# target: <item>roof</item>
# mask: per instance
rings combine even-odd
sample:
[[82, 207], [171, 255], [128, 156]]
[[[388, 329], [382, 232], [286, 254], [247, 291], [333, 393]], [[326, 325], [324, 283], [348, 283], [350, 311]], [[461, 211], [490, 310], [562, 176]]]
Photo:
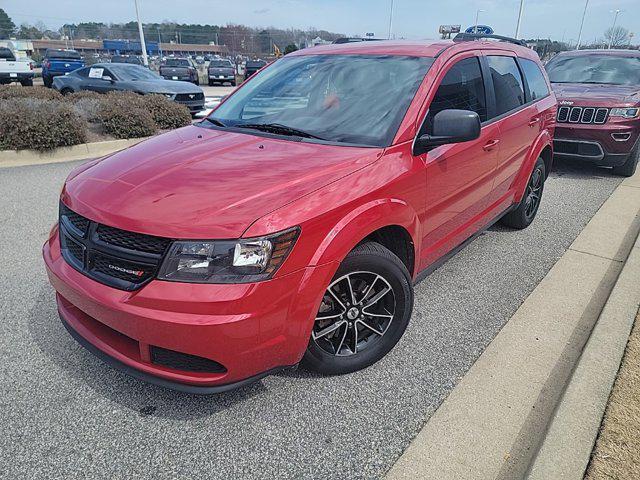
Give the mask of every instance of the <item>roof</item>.
[[399, 55], [429, 57], [436, 57], [445, 50], [454, 50], [458, 52], [473, 49], [481, 49], [504, 50], [515, 52], [520, 56], [527, 58], [538, 58], [537, 54], [532, 50], [526, 47], [512, 43], [501, 41], [480, 39], [476, 40], [455, 41], [449, 40], [400, 41], [394, 40], [374, 41], [316, 46], [296, 51], [286, 56], [335, 54], [372, 55]]
[[606, 55], [632, 57], [640, 57], [640, 51], [636, 50], [622, 49], [586, 49], [582, 50], [578, 50], [568, 51], [558, 53], [558, 55], [567, 56], [574, 56], [595, 55], [593, 54], [602, 55]]

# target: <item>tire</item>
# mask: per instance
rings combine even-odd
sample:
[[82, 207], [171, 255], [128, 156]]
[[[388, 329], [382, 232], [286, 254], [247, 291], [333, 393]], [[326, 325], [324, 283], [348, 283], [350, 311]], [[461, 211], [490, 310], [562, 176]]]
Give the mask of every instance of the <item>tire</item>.
[[52, 84], [52, 77], [48, 76], [43, 76], [43, 82], [45, 87], [50, 88], [51, 88]]
[[23, 87], [33, 86], [33, 79], [23, 79], [25, 80], [21, 80], [20, 82]]
[[378, 243], [368, 242], [358, 246], [348, 254], [341, 264], [326, 291], [313, 327], [308, 346], [301, 363], [307, 369], [326, 375], [340, 375], [363, 369], [383, 358], [397, 343], [406, 329], [412, 312], [414, 295], [410, 276], [406, 267], [398, 257]]
[[70, 88], [64, 88], [59, 92], [64, 96], [75, 92]]
[[236, 87], [236, 81], [232, 81], [231, 83], [230, 81], [230, 85], [233, 87]]
[[535, 164], [527, 185], [523, 198], [517, 208], [507, 214], [500, 220], [502, 224], [517, 229], [523, 229], [529, 226], [533, 221], [539, 208], [541, 202], [546, 174], [544, 161], [539, 157]]
[[635, 172], [640, 158], [640, 140], [632, 151], [624, 164], [620, 166], [613, 167], [613, 173], [621, 176], [628, 177], [633, 176]]

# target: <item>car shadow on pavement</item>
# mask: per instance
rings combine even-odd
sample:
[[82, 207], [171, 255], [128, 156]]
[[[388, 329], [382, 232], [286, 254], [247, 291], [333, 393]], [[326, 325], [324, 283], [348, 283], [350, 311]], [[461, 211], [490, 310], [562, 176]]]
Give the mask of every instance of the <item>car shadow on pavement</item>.
[[176, 419], [189, 419], [210, 416], [264, 392], [266, 388], [262, 381], [233, 391], [214, 395], [198, 395], [179, 392], [152, 385], [128, 376], [114, 369], [95, 357], [76, 342], [68, 333], [61, 323], [58, 314], [53, 290], [47, 285], [42, 285], [28, 317], [28, 330], [40, 350], [60, 371], [43, 371], [42, 378], [33, 380], [34, 388], [68, 390], [68, 396], [73, 396], [76, 391], [87, 387], [97, 394], [145, 416], [165, 417]]

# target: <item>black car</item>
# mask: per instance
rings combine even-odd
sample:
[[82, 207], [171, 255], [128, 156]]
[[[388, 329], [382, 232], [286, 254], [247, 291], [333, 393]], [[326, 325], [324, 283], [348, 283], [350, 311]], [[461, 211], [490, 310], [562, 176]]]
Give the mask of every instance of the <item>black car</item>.
[[230, 82], [232, 86], [236, 86], [235, 68], [233, 64], [230, 60], [222, 59], [215, 59], [210, 61], [208, 68], [208, 85], [211, 86], [217, 83], [222, 84], [226, 82]]
[[246, 78], [248, 78], [267, 65], [267, 62], [263, 60], [259, 59], [257, 60], [250, 60], [246, 62], [245, 75]]
[[177, 80], [190, 82], [199, 85], [199, 76], [196, 65], [194, 63], [190, 58], [168, 58], [160, 67], [159, 72], [161, 76], [167, 80]]
[[128, 64], [102, 63], [79, 69], [65, 76], [53, 78], [53, 88], [64, 94], [87, 90], [103, 93], [111, 91], [130, 91], [142, 94], [161, 94], [177, 102], [188, 106], [192, 115], [204, 109], [204, 94], [201, 88], [186, 82], [174, 81], [167, 81], [145, 67]]

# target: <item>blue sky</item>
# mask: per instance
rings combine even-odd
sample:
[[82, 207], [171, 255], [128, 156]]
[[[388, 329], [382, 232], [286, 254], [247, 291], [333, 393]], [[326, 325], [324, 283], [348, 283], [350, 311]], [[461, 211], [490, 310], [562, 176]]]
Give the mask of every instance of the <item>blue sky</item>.
[[[254, 26], [273, 26], [281, 28], [301, 28], [314, 27], [353, 35], [372, 32], [381, 37], [387, 34], [391, 0], [243, 0], [231, 1], [181, 0], [139, 0], [143, 21], [155, 21], [172, 20], [185, 23], [210, 23], [215, 24], [242, 23]], [[481, 10], [479, 23], [491, 25], [499, 34], [514, 35], [520, 0], [395, 0], [393, 31], [396, 36], [414, 39], [436, 38], [439, 24], [461, 24], [465, 27], [473, 24], [477, 8]], [[0, 7], [5, 9], [16, 23], [41, 21], [54, 28], [66, 22], [90, 21], [117, 22], [132, 20], [134, 16], [133, 0], [109, 0], [100, 2], [81, 0], [0, 0]], [[521, 37], [550, 37], [554, 39], [576, 40], [585, 0], [526, 0], [521, 31]], [[602, 35], [612, 22], [614, 8], [623, 10], [618, 23], [636, 34], [633, 43], [640, 43], [640, 0], [590, 0], [583, 35], [584, 41], [588, 42]]]

